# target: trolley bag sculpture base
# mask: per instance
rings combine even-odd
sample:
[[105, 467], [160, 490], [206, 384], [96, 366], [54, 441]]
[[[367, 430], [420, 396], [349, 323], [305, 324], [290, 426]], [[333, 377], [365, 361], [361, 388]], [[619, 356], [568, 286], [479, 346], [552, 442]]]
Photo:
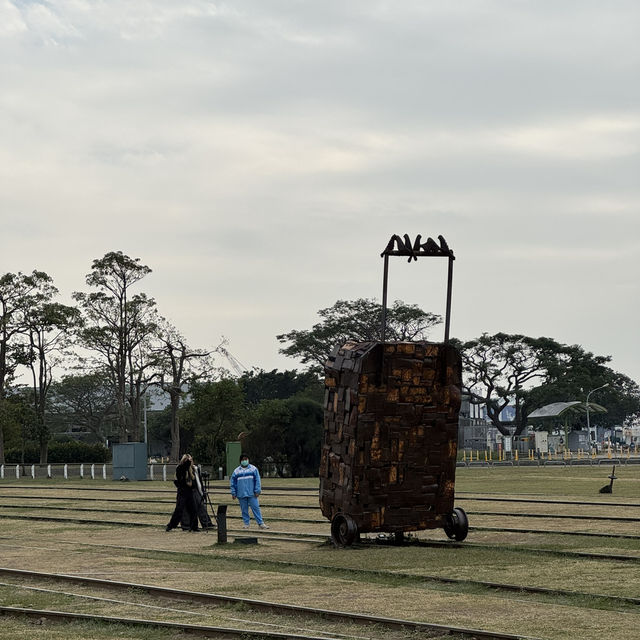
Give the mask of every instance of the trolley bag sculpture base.
[[[320, 469], [320, 503], [323, 515], [331, 520], [332, 538], [337, 545], [350, 545], [364, 532], [391, 532], [401, 539], [404, 532], [442, 527], [450, 538], [463, 541], [468, 531], [468, 522], [464, 510], [454, 507], [454, 491], [461, 378], [461, 362], [459, 352], [448, 343], [449, 294], [444, 343], [418, 342], [350, 342], [335, 348], [325, 366], [325, 396], [324, 437]], [[383, 315], [386, 308], [386, 285], [383, 297]]]

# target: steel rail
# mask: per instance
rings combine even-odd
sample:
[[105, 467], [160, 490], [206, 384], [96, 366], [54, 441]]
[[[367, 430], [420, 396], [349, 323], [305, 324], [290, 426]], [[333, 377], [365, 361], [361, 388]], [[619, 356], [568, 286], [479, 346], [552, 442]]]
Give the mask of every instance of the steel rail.
[[[636, 605], [640, 604], [640, 598], [583, 592], [559, 589], [483, 581], [450, 578], [434, 575], [421, 575], [381, 570], [373, 570], [310, 564], [271, 560], [250, 559], [251, 563], [269, 567], [282, 567], [307, 570], [316, 569], [332, 573], [344, 573], [387, 578], [394, 578], [401, 577], [412, 583], [432, 582], [445, 584], [477, 586], [491, 590], [537, 594], [541, 595], [590, 598], [602, 601]], [[92, 547], [109, 548], [146, 553], [158, 553], [166, 555], [198, 555], [191, 552], [149, 548], [143, 547], [124, 547], [120, 545], [111, 545], [96, 543], [80, 543], [63, 541], [67, 544]], [[18, 572], [21, 570], [0, 568], [0, 572]], [[70, 580], [74, 579], [83, 580], [82, 576], [69, 576]], [[61, 574], [50, 574], [56, 576]]]
[[[271, 541], [301, 543], [317, 543], [322, 544], [327, 543], [330, 539], [329, 534], [297, 533], [269, 530], [268, 533], [258, 529], [248, 531], [243, 529], [231, 528], [227, 529], [234, 541], [239, 538], [253, 537], [263, 541]], [[135, 524], [124, 522], [84, 521], [78, 521], [70, 519], [50, 519], [56, 522], [65, 521], [84, 524], [91, 523], [96, 525], [105, 524], [124, 526], [151, 527], [157, 528], [159, 525], [144, 523]], [[214, 537], [217, 531], [213, 529], [208, 530], [202, 529], [202, 533], [209, 533]], [[145, 551], [141, 548], [129, 547], [123, 547], [117, 546], [117, 548], [127, 548], [139, 551]], [[109, 547], [114, 545], [98, 545], [94, 544], [90, 546], [98, 546]], [[168, 550], [167, 553], [182, 553]], [[51, 520], [47, 518], [40, 518], [40, 520]], [[189, 530], [183, 530], [183, 532], [189, 532]], [[10, 540], [16, 540], [13, 536]], [[82, 544], [87, 545], [90, 543], [83, 543]]]
[[[335, 574], [351, 574], [371, 577], [396, 578], [400, 577], [412, 583], [428, 582], [455, 585], [480, 587], [491, 590], [525, 593], [543, 595], [588, 598], [605, 601], [635, 605], [640, 605], [640, 598], [568, 590], [555, 588], [537, 587], [515, 584], [456, 578], [450, 578], [429, 574], [418, 575], [413, 573], [340, 567], [273, 560], [264, 560], [253, 558], [249, 562], [267, 567], [282, 567], [306, 570], [319, 570]], [[199, 555], [192, 552], [178, 551], [168, 551], [164, 549], [154, 549], [135, 547], [124, 547], [117, 545], [96, 545], [89, 543], [80, 543], [89, 546], [113, 547], [137, 552], [188, 555]], [[0, 568], [0, 573], [6, 570]]]
[[101, 502], [130, 503], [159, 504], [175, 504], [175, 497], [173, 500], [151, 499], [114, 498], [94, 497], [96, 498], [73, 496], [45, 496], [23, 495], [12, 495], [3, 497], [13, 499], [36, 500], [57, 501], [78, 501]]
[[[35, 521], [40, 521], [62, 523], [87, 524], [96, 526], [116, 526], [163, 529], [162, 525], [154, 523], [133, 522], [109, 520], [94, 520], [79, 518], [61, 518], [53, 516], [37, 516], [6, 514], [0, 513], [0, 519], [5, 518]], [[308, 537], [309, 541], [316, 541], [320, 539], [324, 541], [329, 538], [329, 535], [319, 534], [283, 532], [269, 530], [269, 533], [264, 533], [259, 529], [249, 531], [232, 528], [228, 528], [228, 532], [238, 532], [234, 537], [241, 533], [243, 537], [249, 535], [254, 536], [258, 535], [262, 539], [270, 539], [287, 540], [290, 538], [300, 538], [301, 542], [303, 538]], [[210, 532], [215, 536], [215, 529], [200, 529], [205, 533]]]
[[[468, 515], [533, 518], [587, 520], [621, 522], [640, 522], [640, 517], [624, 516], [607, 516], [575, 514], [547, 514], [523, 512], [496, 512], [467, 510]], [[82, 507], [72, 507], [66, 506], [60, 507], [49, 505], [37, 505], [36, 508], [63, 511], [96, 512], [148, 515], [164, 515], [165, 511], [149, 511], [114, 509], [106, 509]], [[287, 518], [279, 516], [272, 516], [270, 520], [286, 522], [300, 522], [314, 524], [325, 524], [329, 521], [325, 518], [319, 519], [309, 519]], [[291, 507], [262, 504], [262, 509], [266, 511], [273, 509], [287, 509]], [[1, 504], [0, 508], [14, 509], [23, 508], [23, 505]], [[305, 509], [318, 509], [318, 507], [301, 507]], [[227, 516], [227, 518], [240, 518], [240, 516]], [[146, 503], [150, 505], [158, 504], [158, 502]], [[174, 504], [173, 500], [167, 503]], [[232, 506], [233, 502], [227, 505]]]
[[[71, 496], [66, 497], [52, 496], [15, 495], [7, 497], [14, 499], [53, 501], [78, 501], [101, 502], [157, 504], [175, 504], [175, 500], [158, 500], [118, 498], [94, 498]], [[580, 514], [573, 516], [569, 514], [542, 514], [499, 512], [491, 512], [473, 511], [468, 509], [467, 514], [506, 516], [524, 516], [554, 518], [597, 519], [619, 521], [640, 521], [640, 517], [626, 516], [592, 516]], [[537, 500], [501, 499], [479, 498], [459, 498], [463, 500], [482, 500], [512, 503], [561, 504], [587, 506], [614, 507], [640, 507], [640, 504], [612, 503], [568, 501]], [[272, 504], [268, 500], [262, 502], [261, 509], [308, 510], [318, 511], [319, 505], [304, 505]], [[231, 505], [234, 503], [215, 503]]]
[[267, 566], [271, 565], [295, 568], [313, 569], [334, 573], [343, 573], [366, 576], [390, 578], [402, 578], [413, 583], [428, 582], [456, 585], [465, 585], [485, 588], [491, 590], [557, 596], [587, 598], [604, 601], [636, 605], [640, 605], [640, 598], [568, 590], [555, 588], [537, 587], [523, 585], [466, 579], [448, 578], [441, 576], [427, 574], [423, 575], [401, 572], [340, 567], [335, 567], [328, 565], [305, 564], [293, 562], [270, 560], [262, 560], [252, 558], [251, 563]]
[[[147, 487], [140, 489], [117, 487], [106, 487], [54, 486], [38, 485], [0, 485], [0, 491], [8, 489], [27, 489], [31, 490], [40, 489], [47, 491], [53, 490], [78, 491], [125, 492], [134, 493], [171, 493], [175, 494], [175, 489], [156, 489]], [[294, 491], [299, 491], [302, 498], [318, 495], [319, 491], [317, 488], [311, 489], [288, 487], [270, 487], [263, 484], [262, 487], [263, 491], [269, 491], [270, 494], [275, 494], [279, 492], [289, 495]], [[210, 486], [209, 492], [216, 492], [229, 493], [229, 489], [228, 484], [223, 486]]]
[[640, 522], [640, 517], [610, 516], [589, 515], [577, 514], [579, 515], [563, 514], [551, 514], [507, 512], [489, 512], [468, 510], [467, 514], [486, 516], [519, 517], [563, 519], [588, 520], [622, 522]]
[[491, 527], [481, 526], [470, 526], [469, 531], [480, 531], [501, 532], [516, 533], [528, 533], [554, 535], [560, 535], [594, 537], [614, 538], [640, 540], [640, 535], [612, 533], [589, 532], [579, 531], [544, 530], [524, 528]]
[[[469, 527], [469, 531], [483, 531], [517, 533], [530, 533], [548, 535], [558, 535], [610, 538], [640, 540], [640, 535], [613, 533], [587, 532], [581, 531], [543, 530], [528, 528], [490, 527], [473, 525]], [[144, 523], [109, 520], [95, 520], [79, 518], [60, 518], [52, 516], [34, 516], [11, 514], [4, 514], [0, 513], [0, 519], [5, 518], [38, 521], [46, 521], [64, 523], [87, 524], [101, 526], [125, 526], [155, 528], [161, 526], [154, 523]], [[287, 532], [278, 532], [272, 531], [271, 534], [278, 533], [284, 534]], [[307, 534], [293, 534], [298, 536]]]
[[[115, 509], [110, 509], [83, 507], [75, 507], [48, 505], [34, 505], [35, 509], [62, 511], [103, 513], [124, 514], [129, 514], [151, 516], [167, 516], [169, 511], [158, 511]], [[328, 524], [328, 519], [311, 519], [289, 518], [278, 516], [270, 516], [269, 521], [288, 522], [293, 522], [309, 524]], [[1, 504], [0, 509], [24, 509], [24, 505]], [[241, 515], [226, 515], [227, 519], [241, 519]], [[262, 510], [267, 510], [262, 504]], [[169, 504], [175, 504], [174, 500]], [[226, 506], [233, 506], [232, 503]]]
[[113, 625], [122, 625], [138, 627], [148, 627], [163, 630], [173, 630], [177, 632], [204, 637], [219, 638], [237, 637], [242, 639], [247, 637], [272, 640], [329, 640], [333, 638], [343, 640], [343, 635], [332, 635], [314, 636], [282, 632], [275, 632], [263, 630], [259, 631], [252, 630], [181, 623], [144, 619], [75, 613], [71, 612], [0, 606], [0, 615], [7, 615], [15, 617], [33, 617], [66, 622], [89, 622]]
[[[466, 541], [461, 543], [450, 540], [443, 541], [414, 538], [409, 538], [406, 542], [407, 547], [412, 546], [449, 549], [480, 549], [491, 551], [525, 553], [540, 555], [548, 555], [562, 557], [577, 557], [590, 560], [605, 561], [640, 562], [640, 556], [621, 554], [608, 554], [568, 550], [537, 548], [518, 545], [500, 546]], [[324, 544], [330, 542], [329, 534], [301, 533], [271, 531], [268, 533], [258, 532], [258, 539], [272, 541], [308, 543], [312, 542]], [[358, 544], [365, 546], [401, 546], [393, 538], [365, 537]], [[90, 546], [110, 548], [121, 548], [139, 551], [147, 551], [148, 549], [96, 543], [82, 543], [62, 541], [66, 544], [81, 544], [85, 546]], [[0, 540], [11, 540], [15, 541], [15, 537], [6, 537], [0, 536]], [[167, 553], [182, 553], [171, 550], [167, 550]], [[17, 544], [8, 546], [25, 547]], [[242, 534], [252, 533], [242, 530]]]
[[478, 501], [527, 503], [544, 504], [581, 505], [579, 506], [626, 507], [640, 507], [640, 503], [603, 502], [587, 501], [554, 500], [544, 499], [522, 498], [513, 498], [479, 497], [461, 496], [456, 491], [456, 500]]
[[[57, 496], [12, 495], [4, 497], [11, 499], [54, 501], [63, 501], [67, 502], [74, 501], [100, 502], [111, 503], [125, 503], [130, 504], [137, 503], [158, 505], [159, 504], [170, 504], [175, 505], [175, 498], [171, 500], [153, 499], [146, 499], [142, 498], [138, 499], [126, 498], [105, 498], [99, 497], [95, 498], [72, 496], [63, 497]], [[277, 508], [297, 510], [319, 510], [319, 505], [289, 505], [271, 504], [263, 502], [260, 508]], [[231, 502], [219, 502], [216, 504], [224, 504], [231, 505], [235, 503]], [[175, 491], [173, 493], [175, 497]]]
[[[532, 553], [538, 555], [550, 555], [564, 557], [576, 557], [587, 559], [613, 561], [617, 561], [640, 562], [640, 556], [620, 554], [608, 554], [568, 550], [537, 548], [516, 545], [500, 546], [488, 544], [476, 543], [466, 541], [462, 543], [451, 540], [445, 541], [441, 541], [418, 539], [411, 539], [408, 545], [435, 548], [478, 549], [503, 552]], [[394, 540], [382, 541], [374, 538], [364, 539], [364, 543], [397, 545]]]
[[[528, 636], [430, 623], [326, 609], [320, 609], [295, 605], [202, 592], [189, 591], [160, 586], [109, 580], [65, 574], [55, 574], [0, 567], [0, 574], [17, 576], [25, 578], [36, 578], [69, 582], [86, 586], [96, 586], [118, 590], [136, 589], [151, 595], [210, 604], [241, 605], [257, 610], [280, 614], [304, 615], [345, 622], [355, 622], [359, 624], [384, 626], [388, 628], [422, 631], [438, 631], [451, 634], [457, 634], [479, 638], [508, 640], [515, 639], [535, 640]], [[301, 637], [276, 634], [273, 637]], [[197, 625], [192, 625], [197, 628], [204, 628]]]

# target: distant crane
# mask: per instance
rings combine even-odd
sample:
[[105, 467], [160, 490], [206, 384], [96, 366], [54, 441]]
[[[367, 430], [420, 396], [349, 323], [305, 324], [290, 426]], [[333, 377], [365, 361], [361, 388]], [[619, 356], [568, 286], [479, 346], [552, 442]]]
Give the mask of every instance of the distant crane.
[[227, 360], [232, 369], [237, 376], [241, 377], [246, 373], [247, 369], [241, 362], [230, 353], [226, 347], [228, 344], [228, 339], [223, 336], [221, 344], [215, 349], [224, 356]]

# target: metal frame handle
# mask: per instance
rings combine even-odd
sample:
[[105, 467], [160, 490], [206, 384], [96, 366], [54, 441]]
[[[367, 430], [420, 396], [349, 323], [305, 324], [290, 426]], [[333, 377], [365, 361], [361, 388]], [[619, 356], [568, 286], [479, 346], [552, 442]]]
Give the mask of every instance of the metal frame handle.
[[408, 263], [420, 257], [448, 257], [448, 272], [444, 343], [449, 343], [453, 268], [453, 261], [455, 257], [452, 250], [448, 246], [443, 236], [438, 235], [439, 245], [430, 237], [423, 244], [419, 234], [412, 244], [409, 237], [406, 233], [403, 238], [397, 235], [393, 235], [381, 255], [384, 259], [383, 284], [381, 334], [381, 340], [384, 344], [386, 333], [387, 299], [388, 275], [388, 262], [389, 256], [403, 256], [408, 257]]

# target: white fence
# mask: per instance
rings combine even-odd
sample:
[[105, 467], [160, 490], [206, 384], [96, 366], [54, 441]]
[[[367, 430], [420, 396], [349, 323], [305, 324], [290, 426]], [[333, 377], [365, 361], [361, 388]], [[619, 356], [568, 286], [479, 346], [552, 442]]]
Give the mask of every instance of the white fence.
[[[68, 479], [72, 478], [111, 479], [112, 475], [112, 464], [95, 464], [77, 463], [75, 464], [52, 464], [44, 465], [34, 464], [30, 465], [16, 464], [0, 464], [0, 480], [27, 478], [61, 478]], [[149, 464], [147, 474], [148, 480], [172, 480], [176, 464]]]

